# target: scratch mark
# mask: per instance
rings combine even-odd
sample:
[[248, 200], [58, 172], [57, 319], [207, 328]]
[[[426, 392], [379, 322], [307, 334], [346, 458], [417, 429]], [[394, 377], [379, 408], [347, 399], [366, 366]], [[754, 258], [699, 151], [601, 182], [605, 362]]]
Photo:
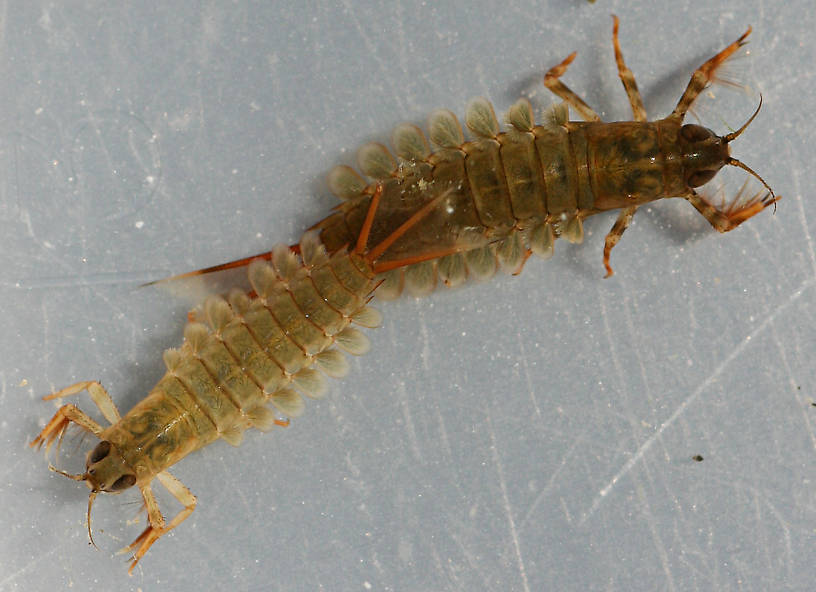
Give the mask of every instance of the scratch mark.
[[519, 539], [507, 490], [506, 482], [500, 458], [498, 454], [495, 438], [495, 433], [489, 412], [486, 417], [491, 443], [490, 447], [494, 463], [498, 474], [502, 497], [513, 542], [518, 569], [523, 583], [523, 588], [526, 592], [530, 592], [530, 588], [520, 547]]
[[528, 360], [526, 350], [524, 346], [524, 341], [521, 337], [521, 332], [516, 332], [517, 340], [521, 355], [521, 364], [529, 396], [537, 417], [541, 417], [541, 411], [536, 396], [536, 389], [533, 387], [532, 378], [530, 374]]
[[666, 578], [666, 588], [671, 591], [675, 591], [677, 589], [672, 576], [671, 565], [666, 547], [661, 537], [661, 530], [658, 526], [651, 508], [648, 502], [648, 498], [641, 482], [638, 482], [636, 487], [637, 495], [642, 507], [644, 508], [648, 526], [653, 541], [654, 549], [659, 557], [662, 568]]
[[430, 367], [431, 349], [430, 345], [431, 341], [425, 317], [420, 313], [417, 318], [422, 339], [422, 347], [420, 352], [420, 356], [423, 368], [426, 372], [430, 372]]
[[5, 578], [0, 581], [0, 588], [5, 588], [5, 585], [10, 583], [19, 577], [32, 569], [32, 567], [38, 564], [55, 553], [56, 553], [58, 547], [55, 545], [53, 548], [43, 555], [39, 555], [34, 559], [33, 559], [16, 572], [10, 574]]
[[[245, 514], [251, 515], [255, 509], [253, 508], [244, 492], [244, 489], [240, 487], [232, 487], [230, 493], [236, 493], [244, 509]], [[227, 475], [231, 473], [231, 468], [225, 459], [221, 456], [220, 463], [223, 469], [221, 474]], [[228, 503], [231, 503], [231, 499], [227, 497]], [[220, 505], [221, 500], [218, 500]]]
[[772, 515], [777, 521], [783, 532], [785, 552], [785, 563], [788, 581], [793, 577], [794, 552], [793, 554], [790, 526], [783, 518], [778, 510], [771, 501], [762, 496], [761, 499], [767, 507]]
[[[612, 331], [609, 322], [609, 317], [605, 299], [600, 292], [600, 287], [595, 290], [598, 295], [598, 302], [603, 322], [604, 332], [608, 346], [607, 350], [612, 361], [616, 376], [620, 385], [621, 390], [625, 390], [626, 382], [626, 375], [617, 352], [616, 341], [613, 337]], [[627, 327], [631, 335], [633, 331], [631, 324], [627, 322]]]
[[144, 271], [124, 272], [106, 272], [81, 275], [29, 278], [20, 278], [15, 281], [0, 283], [4, 287], [19, 288], [31, 290], [35, 289], [78, 288], [101, 285], [123, 285], [144, 283], [156, 277], [165, 277], [169, 275], [168, 270], [148, 270]]
[[793, 179], [793, 185], [796, 195], [796, 203], [799, 209], [799, 218], [802, 222], [802, 232], [808, 247], [808, 253], [810, 256], [810, 260], [812, 271], [816, 276], [816, 249], [814, 249], [813, 237], [811, 236], [803, 203], [799, 176], [795, 170], [792, 171]]
[[[795, 394], [797, 391], [796, 382], [794, 378], [794, 372], [790, 365], [785, 347], [779, 334], [774, 326], [771, 331], [772, 338], [777, 348], [778, 354], [785, 369], [785, 374], [788, 378], [788, 383], [792, 393], [794, 393], [794, 397], [798, 399]], [[799, 401], [800, 415], [807, 429], [813, 449], [816, 450], [816, 436], [811, 418], [811, 414], [806, 405]]]
[[416, 432], [409, 406], [407, 405], [408, 395], [403, 382], [398, 386], [399, 396], [399, 401], [405, 423], [405, 432], [411, 444], [411, 449], [420, 465], [424, 463], [422, 452]]
[[[583, 434], [575, 438], [567, 451], [562, 457], [559, 466], [552, 473], [546, 484], [536, 497], [518, 526], [518, 531], [522, 532], [534, 514], [538, 506], [547, 498], [558, 479], [562, 471], [568, 464], [574, 455], [574, 451], [581, 445], [585, 443], [586, 439]], [[571, 522], [571, 517], [567, 508], [564, 508], [567, 522]]]
[[403, 93], [396, 87], [391, 73], [393, 69], [389, 63], [381, 57], [383, 52], [371, 42], [371, 36], [357, 17], [357, 11], [353, 3], [348, 0], [344, 0], [343, 5], [353, 24], [358, 33], [359, 38], [363, 41], [369, 55], [373, 57], [375, 62], [379, 65], [382, 75], [382, 79], [390, 89], [386, 96], [397, 97], [395, 104], [405, 110], [405, 105], [402, 99]]
[[764, 331], [779, 315], [793, 304], [808, 290], [816, 284], [816, 278], [811, 278], [792, 294], [786, 302], [773, 310], [752, 332], [747, 335], [700, 385], [679, 405], [671, 415], [636, 451], [633, 455], [602, 489], [598, 493], [586, 514], [579, 520], [579, 525], [583, 525], [587, 520], [591, 518], [602, 502], [617, 484], [642, 458], [667, 428], [671, 427], [674, 423], [685, 411], [724, 371], [748, 346], [754, 338]]

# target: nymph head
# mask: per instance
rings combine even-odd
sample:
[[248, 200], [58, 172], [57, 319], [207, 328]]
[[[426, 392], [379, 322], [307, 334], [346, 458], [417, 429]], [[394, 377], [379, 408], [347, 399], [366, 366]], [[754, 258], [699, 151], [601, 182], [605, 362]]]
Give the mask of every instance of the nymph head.
[[103, 440], [97, 444], [95, 448], [88, 453], [86, 461], [86, 471], [83, 476], [86, 483], [92, 492], [99, 492], [118, 493], [133, 486], [136, 482], [136, 475], [116, 449], [109, 441]]
[[51, 470], [77, 481], [84, 481], [90, 490], [87, 518], [90, 542], [95, 546], [92, 536], [90, 522], [91, 508], [96, 497], [100, 492], [111, 493], [120, 493], [136, 484], [137, 478], [133, 469], [129, 466], [113, 444], [106, 440], [102, 440], [87, 455], [85, 472], [81, 474], [71, 474], [51, 466]]
[[723, 166], [730, 165], [743, 169], [760, 181], [773, 197], [774, 193], [765, 181], [749, 167], [738, 160], [730, 156], [729, 143], [738, 137], [750, 125], [761, 109], [762, 101], [760, 96], [760, 103], [753, 115], [738, 130], [721, 137], [711, 130], [698, 124], [686, 124], [681, 127], [679, 137], [683, 161], [685, 183], [687, 188], [691, 190], [703, 185], [712, 179]]

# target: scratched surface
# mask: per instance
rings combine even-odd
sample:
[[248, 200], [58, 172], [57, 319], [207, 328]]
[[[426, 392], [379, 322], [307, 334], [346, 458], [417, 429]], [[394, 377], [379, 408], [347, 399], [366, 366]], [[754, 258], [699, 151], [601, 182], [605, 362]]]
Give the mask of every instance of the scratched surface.
[[[0, 348], [0, 508], [0, 590], [74, 589], [399, 590], [808, 590], [816, 561], [816, 370], [816, 264], [812, 158], [814, 79], [812, 32], [816, 18], [807, 0], [730, 2], [566, 1], [468, 2], [463, 9], [402, 0], [396, 3], [236, 2], [162, 9], [128, 8], [101, 1], [62, 4], [36, 1], [0, 3], [0, 300], [4, 319]], [[352, 162], [355, 147], [368, 140], [386, 141], [392, 127], [403, 119], [420, 123], [434, 107], [449, 107], [461, 116], [469, 97], [487, 95], [502, 112], [523, 92], [539, 107], [551, 102], [539, 82], [543, 72], [575, 49], [580, 55], [564, 79], [607, 119], [629, 119], [628, 105], [613, 68], [610, 11], [621, 16], [623, 50], [643, 92], [649, 115], [660, 116], [672, 108], [693, 69], [753, 24], [751, 74], [765, 101], [760, 117], [734, 145], [734, 153], [757, 170], [784, 196], [775, 215], [767, 211], [729, 235], [717, 236], [686, 202], [666, 202], [641, 211], [613, 255], [616, 277], [602, 280], [601, 250], [612, 216], [591, 218], [584, 246], [558, 245], [553, 261], [531, 261], [522, 275], [380, 306], [385, 325], [371, 334], [374, 349], [287, 430], [250, 435], [239, 450], [218, 443], [180, 463], [174, 472], [200, 499], [193, 517], [152, 549], [130, 580], [123, 559], [111, 555], [142, 530], [135, 496], [99, 498], [93, 519], [99, 552], [86, 544], [86, 487], [49, 472], [43, 457], [25, 447], [56, 408], [38, 397], [78, 380], [99, 378], [126, 412], [162, 374], [161, 349], [179, 344], [187, 303], [158, 289], [135, 289], [140, 282], [266, 250], [274, 242], [292, 242], [335, 204], [322, 179], [334, 164]]]

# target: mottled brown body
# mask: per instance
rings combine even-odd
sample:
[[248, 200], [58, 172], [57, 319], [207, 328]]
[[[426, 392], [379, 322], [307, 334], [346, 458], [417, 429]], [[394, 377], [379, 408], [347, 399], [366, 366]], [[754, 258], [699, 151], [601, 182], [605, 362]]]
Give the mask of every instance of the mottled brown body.
[[[684, 115], [722, 62], [742, 45], [748, 32], [697, 69], [671, 116], [649, 123], [637, 88], [619, 49], [616, 18], [613, 38], [619, 74], [630, 101], [635, 122], [603, 123], [593, 110], [559, 80], [575, 54], [547, 72], [544, 84], [565, 101], [549, 110], [543, 124], [535, 125], [530, 102], [521, 99], [506, 115], [512, 129], [501, 133], [492, 106], [482, 98], [470, 102], [465, 121], [474, 138], [467, 142], [457, 118], [447, 110], [433, 113], [429, 127], [430, 144], [418, 127], [403, 123], [392, 134], [396, 158], [381, 144], [366, 144], [357, 156], [367, 181], [349, 167], [336, 167], [328, 182], [344, 203], [292, 249], [282, 246], [260, 256], [272, 261], [272, 267], [251, 258], [203, 270], [194, 274], [248, 264], [253, 295], [233, 291], [228, 300], [213, 296], [203, 305], [202, 320], [187, 325], [183, 347], [164, 353], [167, 372], [145, 399], [122, 418], [100, 383], [80, 382], [46, 398], [61, 398], [87, 390], [111, 426], [105, 429], [70, 403], [61, 407], [31, 445], [51, 447], [72, 421], [102, 440], [88, 455], [85, 474], [65, 476], [85, 482], [90, 489], [88, 516], [96, 494], [140, 487], [150, 525], [125, 551], [134, 551], [133, 567], [158, 538], [182, 522], [194, 510], [196, 499], [167, 469], [191, 452], [221, 438], [236, 446], [249, 426], [264, 430], [289, 422], [276, 417], [268, 403], [287, 416], [296, 416], [304, 409], [300, 393], [319, 397], [325, 381], [314, 365], [333, 377], [343, 375], [348, 367], [334, 345], [358, 355], [367, 349], [367, 339], [350, 325], [376, 326], [380, 317], [365, 305], [373, 293], [394, 298], [406, 285], [417, 295], [432, 290], [439, 276], [447, 285], [458, 285], [469, 275], [488, 277], [498, 265], [519, 271], [530, 253], [549, 258], [557, 237], [580, 243], [584, 218], [605, 210], [622, 209], [605, 242], [604, 262], [610, 275], [609, 255], [640, 205], [669, 196], [686, 198], [718, 231], [729, 231], [777, 200], [772, 191], [747, 197], [741, 193], [729, 204], [717, 206], [695, 191], [727, 164], [751, 171], [729, 155], [728, 144], [745, 129], [720, 137], [702, 126], [683, 124]], [[181, 502], [185, 508], [166, 525], [151, 488], [154, 477]], [[568, 121], [568, 105], [578, 111], [586, 121]]]
[[[607, 239], [604, 262], [610, 275], [609, 254], [640, 205], [671, 196], [688, 199], [718, 230], [727, 232], [777, 199], [771, 194], [736, 197], [732, 203], [719, 210], [693, 189], [709, 180], [725, 164], [748, 168], [729, 156], [727, 143], [739, 134], [720, 137], [701, 126], [683, 124], [685, 113], [701, 90], [708, 84], [716, 68], [743, 43], [747, 33], [696, 71], [676, 109], [665, 119], [648, 122], [633, 76], [624, 63], [617, 40], [617, 19], [614, 40], [620, 75], [631, 102], [635, 121], [606, 123], [559, 80], [575, 54], [548, 72], [544, 83], [566, 102], [548, 109], [542, 124], [534, 125], [531, 104], [522, 98], [506, 115], [511, 129], [501, 133], [492, 106], [485, 99], [476, 99], [467, 107], [466, 124], [474, 139], [466, 142], [459, 122], [450, 111], [435, 112], [429, 120], [430, 144], [419, 128], [405, 123], [395, 129], [392, 138], [396, 157], [380, 144], [366, 144], [357, 155], [360, 167], [369, 182], [348, 167], [337, 167], [329, 176], [330, 187], [343, 201], [334, 213], [315, 225], [330, 252], [356, 240], [374, 187], [383, 186], [383, 196], [371, 234], [374, 241], [390, 234], [423, 207], [430, 209], [421, 221], [380, 254], [374, 268], [388, 274], [378, 297], [397, 296], [405, 282], [415, 295], [432, 290], [438, 276], [448, 285], [460, 284], [468, 273], [481, 277], [492, 275], [497, 263], [513, 272], [519, 270], [530, 253], [549, 258], [556, 237], [581, 243], [583, 219], [613, 209], [624, 209]], [[568, 121], [568, 104], [588, 121]]]
[[[622, 210], [605, 240], [603, 263], [611, 276], [610, 255], [640, 205], [668, 197], [686, 198], [719, 232], [727, 232], [778, 200], [767, 184], [745, 165], [730, 156], [727, 144], [740, 135], [756, 114], [739, 130], [722, 137], [699, 125], [684, 124], [685, 115], [702, 90], [711, 83], [718, 68], [743, 45], [751, 29], [696, 70], [672, 113], [664, 119], [649, 122], [633, 75], [624, 62], [618, 38], [618, 19], [614, 18], [613, 41], [618, 72], [631, 105], [634, 121], [603, 123], [597, 114], [560, 80], [575, 57], [575, 53], [547, 72], [543, 84], [564, 101], [546, 110], [541, 124], [536, 126], [530, 101], [521, 98], [506, 114], [509, 130], [502, 132], [490, 102], [478, 97], [467, 106], [465, 122], [472, 139], [467, 142], [457, 117], [449, 111], [436, 111], [429, 120], [427, 137], [413, 124], [401, 123], [392, 133], [393, 154], [380, 143], [365, 144], [357, 153], [361, 175], [348, 166], [336, 166], [329, 175], [329, 188], [343, 201], [333, 213], [313, 226], [330, 253], [358, 240], [373, 193], [380, 192], [379, 210], [370, 230], [370, 240], [381, 247], [371, 252], [373, 267], [384, 278], [377, 297], [396, 298], [406, 286], [415, 296], [431, 292], [439, 279], [451, 287], [460, 284], [470, 275], [480, 279], [491, 276], [498, 266], [517, 274], [531, 254], [549, 259], [558, 237], [577, 244], [583, 240], [583, 220], [597, 213], [618, 209]], [[713, 203], [712, 197], [696, 191], [726, 165], [742, 168], [758, 179], [767, 189], [751, 195], [744, 185], [730, 203]], [[185, 274], [181, 277], [245, 265], [251, 257]], [[586, 121], [569, 121], [569, 106], [579, 113]]]
[[[420, 256], [432, 249], [483, 246], [516, 230], [529, 229], [548, 222], [557, 229], [573, 218], [584, 219], [596, 213], [683, 194], [686, 190], [684, 147], [678, 138], [682, 122], [676, 117], [655, 122], [564, 122], [557, 126], [536, 126], [529, 132], [510, 131], [498, 134], [495, 139], [466, 141], [459, 149], [435, 152], [424, 162], [403, 163], [389, 178], [378, 180], [385, 188], [372, 235], [373, 240], [389, 234], [420, 208], [446, 192], [445, 196], [421, 224], [403, 236], [379, 259], [379, 263]], [[328, 249], [339, 248], [357, 239], [370, 199], [368, 186], [359, 198], [347, 201], [334, 213], [316, 225]]]

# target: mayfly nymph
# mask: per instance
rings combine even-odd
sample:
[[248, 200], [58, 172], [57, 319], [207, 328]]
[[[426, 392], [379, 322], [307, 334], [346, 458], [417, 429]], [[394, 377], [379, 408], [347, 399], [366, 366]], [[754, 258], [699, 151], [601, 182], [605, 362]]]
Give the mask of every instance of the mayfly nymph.
[[[125, 551], [133, 552], [132, 569], [157, 539], [180, 524], [193, 511], [197, 498], [167, 470], [184, 456], [220, 438], [237, 446], [247, 428], [269, 430], [302, 412], [302, 394], [317, 397], [325, 391], [324, 375], [343, 376], [348, 366], [336, 347], [358, 355], [368, 350], [367, 337], [349, 325], [377, 326], [380, 316], [367, 305], [373, 295], [396, 298], [405, 287], [418, 296], [432, 291], [438, 279], [449, 285], [459, 285], [469, 276], [488, 278], [499, 267], [518, 272], [531, 254], [548, 259], [559, 237], [578, 244], [583, 238], [583, 221], [597, 212], [621, 210], [605, 241], [603, 263], [611, 276], [610, 254], [640, 206], [667, 197], [685, 198], [720, 232], [729, 231], [780, 199], [752, 169], [730, 156], [729, 145], [750, 125], [760, 108], [737, 130], [722, 136], [698, 124], [683, 123], [685, 115], [721, 65], [743, 45], [751, 29], [696, 70], [671, 115], [649, 122], [634, 77], [624, 62], [614, 18], [613, 42], [618, 72], [632, 108], [634, 121], [606, 123], [560, 79], [576, 55], [572, 54], [547, 72], [543, 83], [564, 102], [549, 109], [542, 124], [535, 123], [530, 102], [522, 98], [507, 112], [508, 131], [501, 131], [491, 103], [477, 98], [468, 105], [465, 122], [473, 137], [467, 141], [458, 119], [449, 111], [436, 111], [429, 120], [429, 139], [411, 123], [398, 126], [392, 136], [395, 156], [380, 143], [365, 144], [358, 153], [359, 167], [368, 180], [346, 165], [335, 168], [329, 176], [329, 188], [344, 201], [292, 247], [278, 246], [268, 253], [185, 274], [192, 275], [249, 264], [250, 294], [236, 289], [225, 298], [213, 295], [204, 304], [202, 313], [185, 327], [183, 346], [165, 353], [166, 374], [142, 401], [123, 417], [99, 382], [80, 382], [45, 398], [55, 399], [87, 391], [110, 425], [105, 428], [70, 403], [62, 406], [30, 445], [52, 447], [72, 422], [101, 440], [88, 454], [84, 472], [75, 474], [54, 470], [89, 486], [88, 533], [92, 503], [99, 493], [117, 493], [134, 486], [140, 489], [150, 524]], [[724, 165], [744, 169], [766, 188], [755, 195], [741, 189], [729, 203], [718, 203], [696, 189], [710, 181]], [[167, 524], [150, 485], [156, 479], [185, 507]], [[569, 106], [582, 115], [585, 121], [569, 121]]]

